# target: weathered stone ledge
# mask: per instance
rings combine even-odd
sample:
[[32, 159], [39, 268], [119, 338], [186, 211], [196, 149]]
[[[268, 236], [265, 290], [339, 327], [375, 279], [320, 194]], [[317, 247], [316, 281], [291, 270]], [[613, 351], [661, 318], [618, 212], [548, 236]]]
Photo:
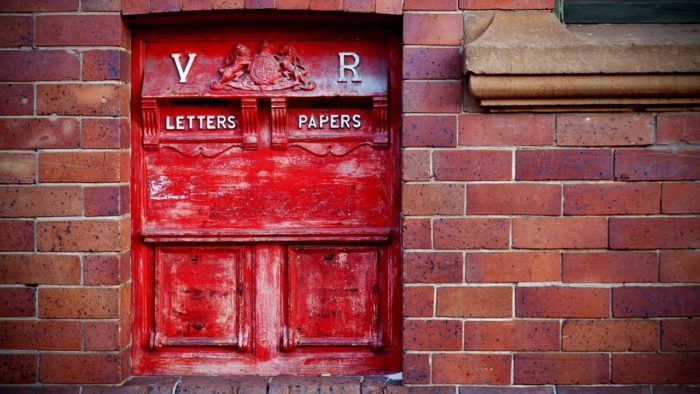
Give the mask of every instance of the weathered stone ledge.
[[544, 12], [467, 12], [465, 18], [465, 67], [469, 80], [469, 89], [480, 105], [488, 109], [553, 109], [627, 107], [634, 109], [664, 107], [696, 108], [700, 103], [700, 25], [580, 25], [564, 27], [552, 13]]

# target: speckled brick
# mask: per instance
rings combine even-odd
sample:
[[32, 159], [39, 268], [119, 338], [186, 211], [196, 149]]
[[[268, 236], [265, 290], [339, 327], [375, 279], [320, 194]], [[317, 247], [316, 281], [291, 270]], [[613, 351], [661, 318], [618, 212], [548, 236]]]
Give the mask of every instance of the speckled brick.
[[430, 179], [430, 151], [426, 150], [402, 150], [402, 180], [407, 181], [426, 181]]
[[605, 184], [586, 183], [578, 184], [564, 185], [564, 214], [569, 215], [626, 215], [659, 213], [659, 202], [661, 198], [660, 185], [656, 183], [613, 183]]
[[375, 11], [375, 0], [345, 0], [343, 3], [343, 10], [347, 12], [355, 12], [370, 13]]
[[683, 214], [700, 213], [700, 183], [688, 182], [675, 183], [663, 183], [661, 195], [661, 212], [668, 214]]
[[485, 252], [467, 253], [466, 258], [466, 282], [488, 282], [492, 283], [505, 282], [547, 282], [558, 281], [561, 277], [559, 252], [550, 251], [536, 252], [519, 252]]
[[36, 46], [65, 46], [80, 45], [85, 46], [100, 45], [119, 46], [125, 44], [124, 25], [120, 15], [86, 15], [75, 14], [71, 15], [42, 15], [36, 17], [35, 38]]
[[72, 50], [32, 50], [30, 51], [7, 51], [3, 53], [3, 66], [0, 70], [0, 80], [5, 81], [47, 81], [76, 80], [80, 79], [80, 61], [79, 52]]
[[461, 45], [463, 20], [461, 13], [413, 13], [409, 12], [404, 14], [404, 23], [403, 36], [404, 44], [447, 45]]
[[515, 159], [515, 176], [517, 180], [584, 180], [588, 179], [595, 180], [613, 179], [613, 158], [612, 151], [608, 149], [549, 149], [545, 150], [541, 149], [536, 150], [516, 150]]
[[503, 181], [512, 179], [512, 152], [508, 150], [440, 150], [433, 153], [433, 170], [437, 180], [468, 181]]
[[482, 384], [487, 385], [492, 384], [501, 385], [508, 384], [510, 380], [511, 370], [511, 355], [503, 355], [469, 354], [442, 354], [438, 353], [433, 355], [432, 363], [433, 369], [433, 382], [441, 384]]
[[0, 3], [0, 12], [40, 12], [73, 11], [78, 11], [79, 0], [35, 0], [31, 1], [23, 0], [5, 0]]
[[437, 290], [437, 316], [444, 317], [512, 317], [512, 297], [513, 291], [511, 287], [489, 287], [485, 286], [481, 287], [439, 287]]
[[0, 317], [35, 317], [36, 290], [35, 287], [2, 287], [0, 290]]
[[653, 352], [658, 350], [659, 323], [655, 321], [643, 320], [568, 320], [563, 323], [562, 330], [562, 347], [564, 351], [581, 352], [590, 352], [594, 351], [605, 352]]
[[615, 179], [626, 181], [659, 180], [695, 180], [700, 179], [700, 150], [653, 150], [632, 149], [628, 150], [617, 150], [615, 153]]
[[490, 9], [512, 10], [517, 9], [553, 9], [554, 5], [554, 0], [459, 0], [459, 7], [462, 9], [477, 9], [481, 10]]
[[635, 113], [589, 113], [587, 114], [561, 114], [557, 116], [557, 145], [564, 146], [633, 146], [649, 145], [653, 143], [654, 119], [653, 114]]
[[434, 288], [431, 286], [413, 286], [409, 287], [404, 287], [403, 296], [403, 315], [410, 317], [428, 317], [433, 316], [434, 302]]
[[31, 84], [2, 84], [0, 87], [0, 115], [29, 115], [33, 114], [34, 108], [34, 86]]
[[86, 115], [90, 116], [99, 115], [116, 116], [129, 113], [129, 95], [127, 86], [112, 84], [42, 84], [37, 86], [37, 114], [50, 115], [55, 113], [61, 115]]
[[687, 317], [700, 316], [700, 286], [657, 287], [651, 286], [641, 286], [637, 287], [622, 287], [613, 289], [613, 316], [618, 317]]
[[83, 288], [41, 288], [39, 291], [39, 316], [42, 318], [89, 319], [106, 319], [119, 317], [119, 289], [113, 288], [97, 288], [85, 287]]
[[457, 0], [404, 0], [403, 9], [406, 11], [452, 11], [457, 9]]
[[523, 353], [514, 355], [514, 379], [516, 384], [605, 384], [610, 382], [609, 369], [609, 356], [605, 354], [598, 354], [594, 353], [586, 354], [538, 353]]
[[85, 216], [117, 216], [129, 213], [130, 198], [128, 186], [95, 186], [91, 187], [84, 187], [85, 203]]
[[124, 169], [120, 168], [120, 154], [128, 154], [115, 151], [92, 152], [70, 151], [63, 152], [41, 152], [39, 159], [39, 181], [44, 182], [118, 182], [127, 179], [124, 173], [128, 174], [128, 169]]
[[661, 320], [661, 351], [679, 351], [683, 352], [692, 351], [700, 351], [700, 335], [697, 334], [700, 332], [700, 319], [685, 319], [681, 320]]
[[0, 184], [21, 184], [34, 183], [36, 179], [37, 169], [37, 153], [0, 153]]
[[680, 250], [678, 251], [661, 251], [659, 262], [660, 280], [662, 282], [700, 282], [700, 251]]
[[106, 80], [119, 80], [127, 82], [130, 80], [130, 57], [128, 52], [117, 50], [92, 50], [83, 52], [83, 79], [99, 81]]
[[87, 384], [94, 383], [114, 384], [122, 382], [129, 374], [128, 365], [128, 351], [119, 353], [47, 353], [41, 354], [40, 359], [41, 366], [40, 379], [41, 383], [83, 383]]
[[36, 383], [37, 379], [37, 354], [32, 354], [15, 353], [11, 354], [0, 354], [0, 383], [5, 384], [9, 383], [16, 384]]
[[58, 216], [80, 216], [83, 212], [83, 207], [82, 188], [79, 186], [0, 186], [0, 217], [25, 217]]
[[694, 217], [655, 217], [651, 218], [643, 217], [634, 218], [613, 217], [609, 218], [610, 248], [615, 249], [669, 249], [696, 248], [700, 247], [700, 218]]
[[403, 257], [403, 279], [405, 283], [449, 283], [462, 282], [463, 262], [462, 253], [404, 252]]
[[90, 11], [94, 12], [107, 11], [121, 11], [121, 0], [80, 0], [81, 11]]
[[554, 249], [568, 248], [575, 249], [604, 248], [608, 246], [608, 231], [606, 218], [602, 217], [526, 217], [522, 218], [513, 218], [512, 223], [513, 248]]
[[461, 109], [461, 101], [462, 87], [460, 81], [405, 81], [402, 85], [403, 111], [417, 113], [458, 113]]
[[472, 113], [460, 115], [459, 120], [459, 137], [460, 145], [469, 146], [544, 146], [553, 144], [554, 126], [554, 119], [553, 115], [529, 114], [487, 114]]
[[657, 256], [655, 252], [643, 252], [632, 251], [628, 252], [594, 252], [572, 253], [566, 252], [562, 254], [562, 269], [564, 282], [613, 283], [626, 282], [655, 282], [658, 278]]
[[464, 327], [464, 349], [471, 351], [558, 351], [560, 346], [559, 327], [558, 321], [466, 321]]
[[462, 74], [462, 57], [458, 47], [407, 47], [403, 49], [403, 79], [459, 79]]
[[0, 255], [0, 283], [5, 284], [19, 284], [62, 285], [76, 284], [80, 284], [80, 260], [79, 256], [72, 255], [50, 254], [10, 254], [6, 255]]
[[2, 349], [25, 350], [81, 350], [82, 346], [82, 326], [80, 322], [76, 321], [49, 321], [45, 320], [33, 321], [24, 320], [16, 321], [6, 320], [0, 322], [0, 346]]
[[0, 119], [0, 149], [39, 149], [76, 148], [79, 146], [80, 132], [79, 122], [75, 119], [71, 118], [55, 118], [35, 118], [31, 119], [25, 118], [10, 118]]
[[0, 251], [30, 251], [34, 250], [35, 238], [35, 232], [34, 221], [30, 220], [0, 220], [0, 234], [4, 234], [0, 239]]
[[663, 113], [657, 115], [656, 136], [658, 144], [670, 144], [679, 142], [683, 143], [694, 144], [700, 143], [700, 114], [696, 113]]
[[452, 350], [462, 350], [462, 322], [455, 320], [405, 320], [403, 326], [403, 342], [404, 350], [418, 350], [429, 351]]
[[411, 249], [424, 249], [432, 247], [432, 233], [431, 220], [422, 218], [420, 219], [416, 219], [404, 218], [402, 222], [402, 244], [404, 248]]
[[403, 358], [403, 382], [406, 384], [430, 384], [430, 370], [429, 359], [431, 357], [427, 354], [416, 354], [406, 353]]
[[515, 313], [517, 317], [558, 318], [587, 318], [604, 318], [610, 316], [610, 288], [577, 287], [542, 286], [540, 287], [520, 287], [516, 288], [515, 307]]
[[454, 147], [456, 144], [456, 116], [448, 115], [404, 115], [403, 119], [402, 142], [403, 146], [410, 147]]
[[664, 384], [700, 384], [700, 375], [696, 372], [700, 371], [700, 355], [695, 353], [689, 354], [612, 354], [612, 382], [616, 384], [634, 384], [641, 383]]
[[510, 223], [508, 219], [496, 218], [442, 218], [434, 220], [434, 247], [437, 249], [504, 249], [508, 248], [509, 244]]
[[58, 251], [78, 251], [82, 252], [97, 251], [119, 251], [125, 249], [128, 245], [130, 233], [128, 220], [97, 219], [93, 220], [77, 220], [43, 221], [37, 223], [37, 243], [39, 251], [53, 252]]
[[560, 185], [531, 183], [525, 184], [512, 183], [514, 184], [470, 184], [467, 188], [467, 214], [524, 215], [561, 215], [562, 194]]
[[0, 16], [0, 47], [13, 47], [28, 46], [32, 44], [32, 16]]
[[402, 191], [402, 213], [405, 215], [439, 215], [462, 214], [464, 213], [465, 190], [464, 185], [452, 184], [404, 184]]

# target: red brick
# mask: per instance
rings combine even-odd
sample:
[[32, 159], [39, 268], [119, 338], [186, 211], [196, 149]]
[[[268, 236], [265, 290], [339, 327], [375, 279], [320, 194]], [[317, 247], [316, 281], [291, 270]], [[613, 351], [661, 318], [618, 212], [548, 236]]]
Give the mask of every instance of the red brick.
[[542, 282], [559, 281], [561, 277], [559, 252], [546, 252], [524, 252], [468, 253], [466, 259], [466, 282]]
[[570, 149], [550, 149], [546, 150], [516, 150], [515, 157], [515, 176], [517, 180], [582, 180], [587, 179], [596, 180], [611, 179], [613, 175], [613, 158], [612, 151], [608, 149], [584, 149], [580, 150]]
[[82, 11], [94, 12], [105, 11], [121, 11], [121, 0], [81, 0], [80, 3]]
[[0, 5], [0, 12], [40, 12], [63, 11], [78, 11], [79, 0], [34, 0], [30, 1], [26, 0], [4, 0]]
[[403, 0], [376, 0], [376, 14], [385, 14], [400, 15], [402, 12], [402, 6]]
[[660, 282], [700, 282], [700, 252], [694, 251], [662, 251], [660, 254]]
[[509, 220], [497, 218], [456, 218], [454, 219], [436, 219], [434, 223], [434, 247], [438, 249], [506, 249], [509, 245]]
[[122, 6], [122, 12], [124, 15], [145, 14], [149, 13], [150, 9], [150, 0], [121, 0]]
[[558, 351], [560, 346], [559, 329], [559, 322], [555, 321], [466, 321], [464, 327], [464, 349], [472, 351]]
[[129, 212], [129, 201], [130, 199], [128, 186], [97, 186], [93, 187], [84, 187], [85, 203], [85, 216], [116, 216], [125, 214]]
[[5, 217], [62, 216], [71, 216], [82, 215], [83, 211], [83, 203], [81, 187], [77, 186], [0, 186], [0, 216]]
[[403, 112], [430, 113], [458, 113], [461, 109], [461, 97], [462, 89], [460, 81], [405, 81], [402, 86], [403, 108]]
[[700, 351], [700, 335], [697, 334], [700, 332], [700, 320], [696, 319], [690, 320], [685, 319], [681, 320], [661, 320], [661, 351]]
[[119, 289], [113, 288], [98, 288], [83, 287], [81, 288], [40, 288], [39, 293], [39, 314], [40, 318], [97, 319], [119, 318]]
[[36, 315], [35, 306], [35, 288], [31, 287], [11, 287], [7, 288], [0, 288], [0, 317], [32, 317]]
[[128, 280], [130, 272], [130, 261], [129, 252], [116, 255], [86, 255], [83, 259], [83, 273], [85, 285], [115, 285], [123, 283]]
[[310, 0], [280, 0], [276, 5], [276, 9], [288, 9], [301, 10], [305, 10], [309, 9]]
[[437, 215], [460, 214], [464, 213], [465, 190], [464, 185], [452, 184], [404, 184], [402, 195], [402, 213], [405, 215]]
[[121, 329], [118, 321], [90, 321], [85, 323], [85, 350], [94, 351], [114, 351], [121, 350], [125, 344], [121, 339]]
[[561, 186], [551, 184], [536, 184], [528, 183], [526, 184], [470, 184], [467, 188], [467, 214], [520, 215], [559, 215], [561, 211]]
[[28, 46], [32, 45], [32, 16], [0, 16], [0, 46], [5, 47], [13, 47]]
[[405, 320], [403, 327], [403, 342], [404, 350], [428, 350], [432, 351], [445, 350], [462, 350], [462, 322], [457, 320]]
[[677, 317], [700, 316], [700, 286], [681, 286], [679, 287], [623, 287], [613, 289], [613, 317]]
[[463, 281], [463, 260], [462, 253], [440, 253], [418, 252], [404, 252], [403, 257], [403, 277], [404, 283], [428, 282], [437, 283], [458, 283]]
[[554, 8], [554, 0], [459, 0], [459, 5], [461, 9], [502, 9], [506, 10], [519, 9], [550, 9]]
[[[652, 394], [651, 386], [631, 386], [627, 385], [621, 386], [561, 386], [556, 386], [557, 390], [557, 394]], [[654, 394], [658, 393], [655, 387]]]
[[402, 235], [402, 244], [404, 248], [411, 249], [424, 249], [432, 247], [431, 223], [430, 219], [415, 219], [403, 218]]
[[[247, 9], [264, 9], [275, 8], [275, 0], [244, 0], [244, 7]], [[312, 3], [319, 0], [311, 0], [311, 4]], [[337, 1], [339, 0], [332, 0]], [[342, 7], [342, 2], [341, 5]]]
[[9, 183], [14, 184], [18, 183], [23, 184], [35, 182], [37, 169], [37, 157], [35, 153], [0, 153], [0, 183]]
[[343, 9], [343, 0], [310, 0], [310, 10], [331, 11], [338, 11]]
[[700, 355], [696, 354], [614, 354], [612, 358], [612, 383], [619, 384], [649, 383], [656, 384], [695, 384], [700, 383]]
[[430, 383], [430, 369], [429, 360], [430, 356], [427, 354], [404, 354], [403, 359], [403, 384], [426, 384]]
[[695, 248], [700, 247], [700, 218], [693, 217], [679, 218], [626, 218], [614, 217], [609, 219], [610, 247], [614, 249], [662, 249]]
[[125, 43], [123, 23], [119, 15], [45, 15], [36, 17], [35, 38], [36, 46], [87, 46], [104, 45], [119, 46]]
[[404, 79], [460, 79], [462, 71], [462, 57], [457, 47], [407, 47], [403, 49], [403, 75]]
[[32, 115], [34, 111], [34, 88], [33, 84], [2, 84], [0, 87], [0, 115]]
[[3, 67], [0, 68], [0, 80], [5, 81], [21, 81], [25, 82], [38, 81], [75, 80], [80, 79], [80, 60], [79, 55], [76, 51], [60, 50], [34, 50], [30, 51], [7, 51], [3, 53]]
[[592, 114], [562, 114], [557, 116], [557, 145], [564, 146], [623, 146], [648, 145], [653, 143], [654, 118], [652, 114], [630, 113], [604, 113]]
[[407, 181], [426, 181], [430, 179], [430, 151], [424, 150], [402, 150], [402, 180]]
[[234, 9], [253, 8], [254, 4], [250, 4], [251, 7], [248, 7], [248, 4], [243, 0], [212, 0], [212, 5], [213, 9], [218, 10], [230, 10]]
[[0, 354], [0, 384], [16, 384], [35, 383], [37, 379], [37, 363], [35, 354], [20, 354], [14, 353], [12, 354]]
[[437, 289], [437, 316], [444, 317], [512, 317], [512, 287], [441, 287]]
[[514, 355], [514, 384], [602, 384], [609, 383], [609, 356], [605, 354], [574, 354], [552, 353], [523, 353]]
[[444, 384], [497, 384], [501, 385], [510, 383], [511, 367], [511, 355], [505, 355], [461, 354], [434, 354], [432, 362], [433, 372], [433, 383]]
[[48, 115], [55, 113], [61, 115], [108, 115], [115, 116], [128, 113], [128, 91], [125, 85], [105, 84], [43, 84], [37, 86], [37, 113]]
[[28, 220], [0, 220], [0, 234], [4, 234], [0, 239], [0, 251], [30, 251], [34, 250], [35, 234], [34, 221]]
[[434, 153], [433, 158], [434, 174], [438, 180], [475, 181], [484, 180], [512, 180], [512, 152], [507, 150], [441, 150]]
[[404, 11], [429, 11], [433, 10], [438, 11], [453, 11], [457, 9], [457, 0], [404, 0], [403, 7]]
[[403, 18], [404, 22], [403, 37], [404, 44], [451, 45], [461, 45], [463, 20], [461, 13], [405, 13]]
[[513, 218], [512, 223], [513, 248], [556, 249], [569, 248], [574, 249], [603, 248], [607, 247], [607, 219], [602, 217], [559, 217], [553, 218], [530, 217], [526, 218]]
[[597, 184], [587, 183], [589, 184], [578, 184], [564, 185], [564, 214], [569, 215], [595, 215], [638, 214], [650, 214], [659, 212], [660, 190], [659, 184], [653, 183], [619, 183]]
[[585, 352], [597, 351], [608, 352], [646, 352], [658, 350], [659, 327], [657, 321], [641, 320], [570, 320], [564, 322], [562, 329], [562, 347], [564, 351]]
[[700, 151], [694, 150], [677, 150], [671, 151], [633, 149], [629, 150], [619, 150], [615, 152], [615, 178], [626, 181], [653, 180], [693, 180], [700, 179]]
[[113, 80], [130, 81], [130, 60], [128, 52], [116, 50], [93, 50], [83, 52], [83, 79], [99, 81], [106, 80]]
[[0, 348], [5, 349], [28, 350], [81, 350], [82, 344], [82, 330], [81, 323], [76, 321], [31, 321], [23, 320], [21, 321], [0, 321]]
[[10, 118], [0, 119], [0, 149], [40, 149], [63, 148], [75, 148], [79, 147], [80, 131], [78, 120], [71, 118], [20, 118], [14, 119]]
[[613, 283], [622, 282], [656, 282], [658, 277], [657, 257], [655, 252], [594, 252], [592, 253], [563, 253], [562, 262], [563, 282]]
[[38, 251], [80, 251], [84, 252], [107, 251], [119, 251], [127, 247], [130, 234], [128, 220], [74, 220], [52, 221], [42, 221], [37, 223], [38, 242]]
[[86, 384], [95, 383], [113, 384], [119, 383], [128, 375], [129, 371], [124, 368], [125, 364], [126, 352], [113, 354], [95, 353], [90, 354], [82, 353], [49, 353], [41, 354], [40, 361], [41, 365], [40, 372], [40, 381], [43, 383], [82, 383]]
[[610, 316], [610, 290], [604, 288], [564, 287], [549, 286], [545, 287], [517, 287], [516, 292], [516, 317], [557, 317], [561, 318], [568, 317], [574, 318], [597, 317], [603, 318]]
[[0, 255], [0, 283], [5, 284], [38, 284], [43, 285], [76, 284], [80, 284], [80, 260], [78, 256], [71, 255], [41, 254], [11, 254], [7, 255]]
[[347, 12], [356, 12], [371, 13], [375, 11], [375, 0], [345, 0], [343, 4], [343, 10]]
[[474, 113], [461, 115], [459, 119], [459, 139], [460, 145], [524, 146], [541, 145], [553, 145], [554, 119], [552, 115], [527, 114], [480, 114]]
[[691, 213], [700, 213], [700, 183], [682, 182], [684, 183], [663, 183], [662, 187], [661, 206], [662, 213], [678, 214]]
[[[209, 10], [213, 9], [212, 0], [182, 0], [182, 11], [205, 10]], [[240, 3], [243, 4], [243, 0], [240, 0]], [[242, 4], [240, 8], [243, 8]]]
[[656, 138], [658, 144], [666, 144], [680, 142], [692, 144], [696, 144], [700, 143], [700, 114], [696, 113], [665, 113], [657, 115], [657, 123]]
[[106, 149], [113, 148], [128, 148], [130, 145], [130, 125], [128, 119], [100, 118], [83, 118], [82, 122], [81, 147], [86, 148]]
[[86, 152], [74, 151], [72, 152], [41, 152], [39, 159], [39, 180], [42, 182], [117, 182], [124, 180], [122, 171], [126, 169], [120, 169], [120, 152], [113, 151], [93, 152]]
[[452, 147], [456, 146], [456, 117], [449, 115], [404, 115], [403, 119], [402, 140], [403, 146], [436, 147]]
[[175, 12], [180, 11], [181, 5], [181, 0], [150, 0], [150, 9], [151, 13]]
[[434, 304], [434, 288], [431, 286], [413, 286], [409, 287], [404, 287], [403, 306], [403, 315], [409, 317], [428, 317], [433, 316]]
[[[487, 386], [473, 385], [475, 386], [459, 386], [459, 394], [554, 394], [554, 386]], [[558, 386], [556, 390], [560, 390]]]

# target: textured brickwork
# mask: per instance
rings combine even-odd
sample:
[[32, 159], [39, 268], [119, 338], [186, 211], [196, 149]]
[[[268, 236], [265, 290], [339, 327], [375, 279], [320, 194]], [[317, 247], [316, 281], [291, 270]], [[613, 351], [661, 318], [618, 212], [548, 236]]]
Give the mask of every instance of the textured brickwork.
[[[15, 385], [54, 385], [45, 392], [88, 393], [147, 392], [344, 393], [349, 394], [592, 393], [677, 393], [698, 391], [676, 384], [700, 385], [700, 186], [700, 116], [697, 112], [485, 113], [473, 110], [463, 76], [463, 13], [484, 10], [552, 10], [554, 0], [72, 0], [34, 1], [0, 1], [0, 44], [4, 61], [0, 76], [0, 347], [0, 385], [0, 392], [20, 391]], [[130, 29], [122, 17], [216, 10], [253, 11], [340, 12], [393, 15], [403, 21], [402, 118], [402, 229], [403, 385], [380, 378], [183, 378], [133, 378], [122, 387], [114, 386], [129, 378], [131, 256], [130, 252]]]

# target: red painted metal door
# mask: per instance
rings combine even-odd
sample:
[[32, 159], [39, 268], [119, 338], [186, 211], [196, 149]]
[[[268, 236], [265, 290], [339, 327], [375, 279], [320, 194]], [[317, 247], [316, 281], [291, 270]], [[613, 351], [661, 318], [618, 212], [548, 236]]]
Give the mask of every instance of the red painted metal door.
[[399, 188], [398, 145], [400, 45], [391, 25], [339, 29], [337, 23], [325, 24], [311, 20], [296, 24], [267, 23], [261, 21], [191, 28], [139, 30], [135, 33], [133, 71], [133, 263], [134, 295], [133, 365], [137, 374], [374, 374], [400, 370]]

